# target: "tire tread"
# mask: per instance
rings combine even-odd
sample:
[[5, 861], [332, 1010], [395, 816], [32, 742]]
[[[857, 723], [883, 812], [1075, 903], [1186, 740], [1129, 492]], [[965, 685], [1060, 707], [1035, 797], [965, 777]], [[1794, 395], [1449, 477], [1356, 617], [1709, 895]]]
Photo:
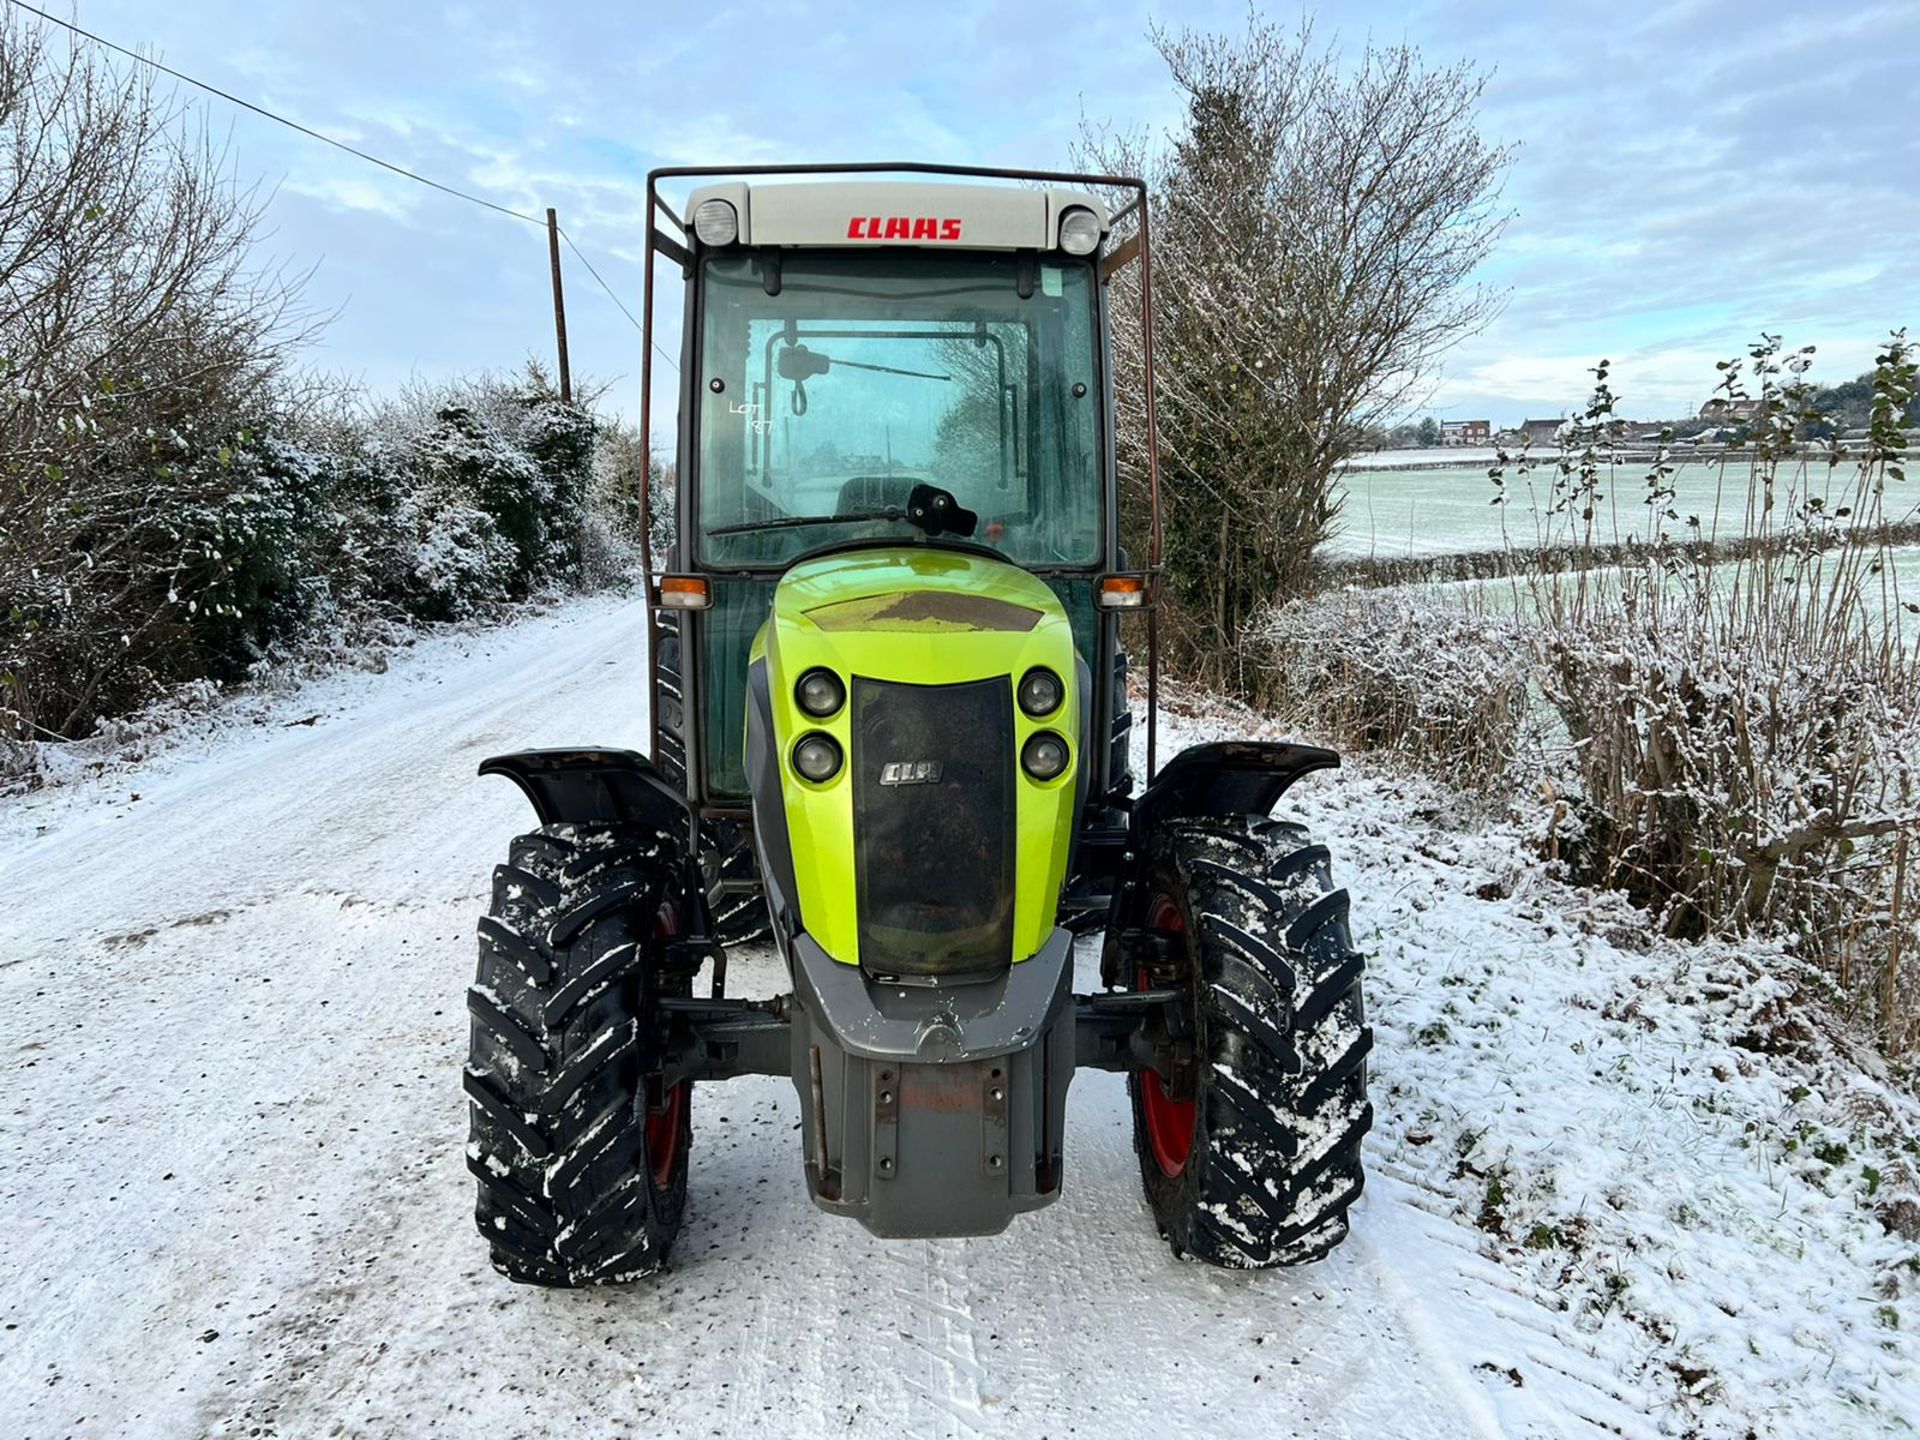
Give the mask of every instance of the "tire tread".
[[1229, 1269], [1302, 1264], [1326, 1255], [1347, 1234], [1347, 1212], [1365, 1185], [1360, 1150], [1373, 1116], [1366, 1098], [1366, 1061], [1373, 1041], [1362, 1011], [1363, 958], [1350, 944], [1347, 893], [1332, 886], [1330, 853], [1294, 823], [1244, 815], [1177, 821], [1156, 837], [1149, 861], [1155, 893], [1175, 889], [1188, 918], [1188, 953], [1198, 969], [1199, 1106], [1194, 1149], [1181, 1176], [1165, 1176], [1147, 1143], [1137, 1077], [1134, 1081], [1136, 1143], [1149, 1205], [1175, 1253]]
[[687, 1148], [685, 1134], [666, 1183], [656, 1185], [646, 1154], [644, 1101], [650, 1030], [645, 1028], [654, 952], [653, 918], [677, 874], [671, 839], [609, 825], [553, 825], [515, 838], [506, 864], [495, 867], [491, 911], [478, 923], [478, 978], [468, 997], [473, 1049], [463, 1082], [471, 1103], [468, 1166], [477, 1183], [476, 1221], [498, 1270], [517, 1281], [546, 1287], [627, 1282], [663, 1266], [685, 1209]]

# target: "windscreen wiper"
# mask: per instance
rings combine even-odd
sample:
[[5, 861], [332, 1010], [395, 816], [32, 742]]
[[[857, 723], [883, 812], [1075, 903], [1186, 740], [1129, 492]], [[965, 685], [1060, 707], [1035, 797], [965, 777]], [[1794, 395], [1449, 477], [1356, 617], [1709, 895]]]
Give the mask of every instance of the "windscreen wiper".
[[873, 363], [838, 360], [802, 345], [791, 344], [779, 352], [777, 364], [779, 376], [793, 382], [790, 403], [795, 416], [805, 416], [809, 407], [805, 384], [809, 378], [824, 375], [835, 365], [858, 370], [948, 382], [953, 380], [952, 375], [920, 371]]
[[948, 382], [954, 379], [951, 374], [928, 372], [888, 365], [834, 358], [803, 345], [792, 344], [778, 352], [777, 366], [780, 377], [798, 383], [828, 373], [831, 368], [836, 367]]
[[781, 517], [712, 528], [706, 533], [715, 537], [754, 532], [770, 531], [843, 522], [898, 521], [906, 518], [905, 508], [895, 506], [880, 510], [826, 515]]
[[955, 378], [949, 374], [921, 371], [892, 366], [839, 359], [831, 359], [831, 365], [838, 367], [947, 382], [951, 382]]
[[906, 506], [890, 506], [868, 511], [812, 516], [786, 516], [713, 528], [706, 533], [713, 537], [846, 522], [905, 521], [922, 529], [931, 537], [943, 534], [971, 537], [978, 527], [978, 513], [960, 506], [951, 492], [928, 484], [918, 484], [910, 491]]

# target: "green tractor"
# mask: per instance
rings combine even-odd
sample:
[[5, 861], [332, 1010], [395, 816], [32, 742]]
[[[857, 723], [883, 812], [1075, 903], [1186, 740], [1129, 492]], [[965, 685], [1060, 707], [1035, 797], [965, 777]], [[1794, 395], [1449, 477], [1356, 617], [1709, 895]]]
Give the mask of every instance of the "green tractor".
[[[1159, 484], [1152, 479], [1149, 563], [1133, 566], [1121, 544], [1108, 302], [1111, 277], [1136, 264], [1151, 431], [1150, 262], [1145, 186], [1129, 178], [891, 164], [656, 171], [649, 177], [642, 430], [649, 424], [655, 259], [678, 264], [685, 278], [675, 532], [667, 574], [649, 577], [652, 756], [614, 749], [527, 750], [483, 762], [520, 785], [539, 818], [496, 870], [471, 994], [470, 1163], [494, 1265], [513, 1280], [558, 1287], [631, 1281], [663, 1266], [685, 1213], [696, 1085], [746, 1074], [790, 1075], [798, 1095], [805, 1180], [813, 1201], [887, 1238], [986, 1235], [1061, 1195], [1066, 1091], [1078, 1067], [1126, 1074], [1146, 1203], [1175, 1253], [1226, 1267], [1268, 1267], [1318, 1259], [1345, 1236], [1369, 1122], [1362, 968], [1326, 849], [1270, 810], [1294, 781], [1338, 757], [1302, 744], [1214, 743], [1153, 763]], [[727, 948], [769, 937], [784, 962], [789, 993], [751, 1000], [726, 994]], [[1122, 622], [1133, 616], [1147, 634], [1147, 784], [1135, 787]], [[1097, 933], [1099, 987], [1075, 993], [1075, 937]], [[681, 219], [657, 192], [667, 180], [698, 180]]]

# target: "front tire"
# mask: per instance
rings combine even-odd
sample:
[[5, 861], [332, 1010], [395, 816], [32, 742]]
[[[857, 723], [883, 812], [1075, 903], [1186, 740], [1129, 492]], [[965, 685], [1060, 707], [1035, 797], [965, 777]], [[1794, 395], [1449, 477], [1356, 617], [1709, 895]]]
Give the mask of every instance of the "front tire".
[[661, 946], [677, 926], [675, 854], [670, 839], [605, 825], [552, 825], [514, 839], [508, 863], [495, 869], [490, 914], [480, 922], [478, 979], [469, 993], [470, 1057], [464, 1085], [471, 1102], [468, 1164], [478, 1183], [477, 1224], [490, 1245], [494, 1266], [514, 1281], [546, 1286], [600, 1285], [639, 1279], [663, 1266], [684, 1214], [690, 1134], [690, 1083], [662, 1091], [656, 996], [687, 987], [660, 967]]
[[1259, 817], [1223, 817], [1172, 822], [1153, 838], [1137, 922], [1158, 936], [1159, 974], [1142, 965], [1134, 984], [1183, 992], [1170, 1029], [1185, 1061], [1170, 1083], [1154, 1070], [1137, 1071], [1130, 1082], [1144, 1190], [1161, 1232], [1177, 1254], [1230, 1269], [1296, 1265], [1322, 1257], [1347, 1235], [1347, 1210], [1363, 1189], [1360, 1144], [1371, 1123], [1365, 1061], [1373, 1040], [1361, 1007], [1362, 958], [1351, 946], [1346, 892], [1332, 887], [1328, 852], [1297, 825]]

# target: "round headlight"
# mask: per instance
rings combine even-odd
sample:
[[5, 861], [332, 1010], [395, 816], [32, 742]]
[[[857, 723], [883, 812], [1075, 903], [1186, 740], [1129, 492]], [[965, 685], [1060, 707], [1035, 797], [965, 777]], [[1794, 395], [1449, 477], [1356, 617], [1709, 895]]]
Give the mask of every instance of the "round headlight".
[[1058, 676], [1046, 668], [1036, 667], [1026, 672], [1020, 682], [1016, 694], [1021, 709], [1028, 717], [1039, 718], [1052, 714], [1060, 707], [1064, 699], [1064, 687]]
[[837, 675], [825, 668], [815, 668], [802, 675], [796, 686], [796, 700], [802, 710], [817, 718], [826, 718], [838, 712], [845, 701], [845, 688]]
[[1093, 253], [1099, 245], [1102, 231], [1100, 221], [1093, 211], [1084, 207], [1071, 207], [1062, 214], [1059, 230], [1059, 244], [1061, 249], [1071, 255], [1087, 255]]
[[792, 754], [792, 762], [795, 769], [804, 779], [817, 783], [831, 779], [841, 768], [842, 754], [839, 744], [829, 735], [816, 732], [804, 736], [795, 744]]
[[1056, 733], [1043, 731], [1031, 736], [1022, 748], [1021, 759], [1023, 768], [1030, 777], [1038, 781], [1049, 781], [1061, 775], [1068, 766], [1070, 754], [1066, 741]]
[[731, 244], [738, 238], [739, 228], [737, 211], [731, 203], [723, 199], [714, 198], [703, 202], [695, 209], [693, 227], [696, 236], [703, 245], [722, 246]]

